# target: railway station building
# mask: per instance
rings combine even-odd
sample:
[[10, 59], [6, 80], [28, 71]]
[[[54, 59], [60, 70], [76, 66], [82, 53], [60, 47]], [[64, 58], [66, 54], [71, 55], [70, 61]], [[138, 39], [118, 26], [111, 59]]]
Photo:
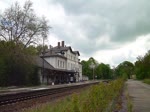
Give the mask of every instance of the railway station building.
[[49, 49], [48, 49], [41, 54], [40, 57], [37, 57], [37, 64], [40, 68], [39, 72], [40, 78], [41, 83], [48, 84], [60, 84], [65, 83], [78, 82], [82, 80], [82, 65], [81, 65], [79, 57], [80, 55], [79, 51], [73, 51], [71, 47], [72, 46], [66, 46], [64, 41], [60, 42], [58, 42], [57, 46], [53, 47], [50, 45]]

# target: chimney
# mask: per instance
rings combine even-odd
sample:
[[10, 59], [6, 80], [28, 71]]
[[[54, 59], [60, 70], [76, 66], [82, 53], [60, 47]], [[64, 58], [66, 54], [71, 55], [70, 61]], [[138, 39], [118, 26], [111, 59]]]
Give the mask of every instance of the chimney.
[[58, 47], [60, 47], [60, 42], [58, 42]]
[[66, 42], [62, 41], [62, 47], [65, 47], [65, 43]]
[[50, 44], [49, 49], [53, 48], [52, 44], [51, 46]]

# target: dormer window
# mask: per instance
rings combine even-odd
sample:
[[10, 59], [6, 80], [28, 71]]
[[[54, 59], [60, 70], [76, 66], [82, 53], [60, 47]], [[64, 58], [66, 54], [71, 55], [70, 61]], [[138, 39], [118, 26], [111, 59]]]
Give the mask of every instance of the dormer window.
[[63, 51], [61, 51], [61, 54], [64, 55], [66, 53]]

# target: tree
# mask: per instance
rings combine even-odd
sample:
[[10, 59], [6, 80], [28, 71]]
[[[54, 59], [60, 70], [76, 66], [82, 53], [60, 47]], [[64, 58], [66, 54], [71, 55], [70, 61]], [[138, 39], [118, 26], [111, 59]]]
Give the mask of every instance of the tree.
[[44, 45], [39, 45], [36, 47], [37, 53], [39, 56], [43, 51], [47, 52], [45, 51], [49, 48], [48, 47], [47, 45], [42, 46]]
[[[48, 23], [44, 17], [42, 18], [36, 16], [32, 8], [32, 3], [29, 1], [27, 1], [22, 8], [17, 2], [9, 8], [5, 10], [1, 15], [0, 13], [0, 69], [0, 86], [9, 86], [16, 85], [14, 86], [25, 85], [35, 85], [39, 84], [39, 79], [37, 66], [35, 65], [35, 61], [33, 57], [33, 56], [38, 54], [38, 48], [33, 45], [40, 41], [42, 40], [40, 39], [44, 39], [47, 37], [50, 26], [49, 27]], [[46, 46], [43, 47], [46, 49]]]
[[98, 64], [98, 62], [92, 57], [90, 57], [88, 61], [91, 65], [92, 62], [96, 67]]
[[39, 84], [39, 78], [37, 68], [34, 63], [34, 61], [31, 55], [25, 50], [27, 49], [22, 49], [21, 47], [17, 45], [13, 42], [11, 41], [7, 42], [3, 41], [0, 41], [0, 69], [0, 86], [12, 86], [29, 85], [35, 85]]
[[98, 65], [95, 72], [97, 76], [98, 79], [108, 79], [112, 78], [112, 73], [109, 65], [107, 64], [102, 63]]
[[150, 78], [150, 72], [149, 67], [150, 69], [150, 51], [149, 51], [142, 57], [138, 57], [136, 62], [135, 63], [135, 71], [136, 77], [137, 79], [141, 79]]
[[5, 10], [6, 11], [1, 14], [0, 15], [0, 39], [3, 40], [8, 41], [12, 41], [16, 43], [17, 44], [23, 43], [25, 48], [30, 45], [32, 44], [36, 44], [38, 42], [36, 41], [41, 41], [42, 38], [46, 38], [50, 27], [48, 24], [47, 20], [44, 17], [42, 18], [37, 17], [34, 12], [32, 8], [32, 4], [30, 1], [26, 1], [23, 7], [20, 7], [20, 6], [17, 2], [9, 8]]
[[132, 63], [128, 61], [125, 61], [121, 63], [117, 66], [115, 72], [116, 70], [116, 74], [118, 77], [122, 77], [130, 79], [131, 77], [131, 75], [135, 74], [133, 73], [134, 69], [134, 65]]
[[95, 67], [94, 68], [94, 76], [97, 76], [94, 78], [99, 79], [108, 79], [112, 78], [112, 71], [109, 65], [107, 64], [101, 63], [100, 65], [92, 56], [91, 59], [90, 57], [88, 61], [83, 60], [82, 62], [81, 60], [81, 62], [83, 70], [82, 71], [83, 75], [85, 75], [89, 77], [89, 79], [93, 79], [93, 69], [90, 68], [90, 67], [92, 63]]
[[[96, 66], [97, 62], [92, 56], [91, 59], [90, 57], [88, 61], [83, 60], [82, 62], [81, 60], [82, 67], [83, 71], [82, 69], [82, 74], [87, 76], [90, 78], [88, 79], [93, 79], [93, 69], [90, 67], [93, 62], [94, 66]], [[94, 67], [94, 69], [95, 69], [95, 68]]]

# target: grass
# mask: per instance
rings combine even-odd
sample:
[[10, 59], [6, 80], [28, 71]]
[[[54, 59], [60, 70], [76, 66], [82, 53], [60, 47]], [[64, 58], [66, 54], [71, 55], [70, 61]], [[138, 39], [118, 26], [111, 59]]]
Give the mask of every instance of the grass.
[[143, 82], [150, 85], [150, 79], [144, 79]]
[[133, 105], [130, 97], [129, 94], [126, 95], [127, 99], [127, 108], [128, 112], [133, 112]]
[[133, 104], [130, 96], [129, 95], [128, 89], [126, 84], [125, 86], [125, 94], [127, 105], [127, 112], [133, 112]]
[[107, 84], [101, 83], [97, 85], [95, 85], [84, 91], [79, 94], [74, 94], [70, 96], [69, 96], [63, 100], [57, 102], [52, 104], [52, 103], [43, 104], [39, 106], [25, 111], [26, 112], [105, 112], [114, 98], [119, 95], [120, 91], [123, 86], [123, 80], [119, 79], [114, 81], [113, 81]]

